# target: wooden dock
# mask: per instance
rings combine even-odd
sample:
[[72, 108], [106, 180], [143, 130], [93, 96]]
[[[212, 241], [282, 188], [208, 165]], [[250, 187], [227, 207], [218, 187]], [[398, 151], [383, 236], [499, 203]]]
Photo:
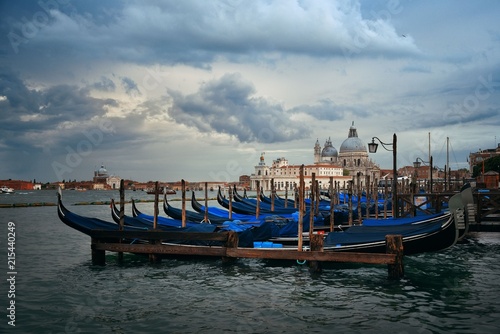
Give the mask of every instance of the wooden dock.
[[[147, 254], [151, 262], [160, 261], [163, 256], [213, 257], [220, 257], [224, 263], [243, 258], [252, 258], [285, 261], [308, 261], [309, 269], [313, 272], [320, 272], [322, 262], [346, 262], [387, 265], [389, 279], [400, 279], [404, 276], [403, 253], [403, 244], [401, 235], [387, 235], [386, 240], [386, 253], [333, 252], [335, 251], [323, 251], [323, 234], [312, 234], [310, 242], [310, 251], [296, 248], [238, 248], [238, 236], [236, 232], [204, 233], [169, 232], [154, 230], [144, 231], [95, 231], [92, 236], [91, 248], [92, 252], [92, 262], [97, 265], [105, 265], [105, 251], [122, 253]], [[188, 245], [188, 241], [207, 241], [218, 242], [222, 246], [204, 246]], [[182, 240], [183, 244], [171, 243], [176, 240]]]

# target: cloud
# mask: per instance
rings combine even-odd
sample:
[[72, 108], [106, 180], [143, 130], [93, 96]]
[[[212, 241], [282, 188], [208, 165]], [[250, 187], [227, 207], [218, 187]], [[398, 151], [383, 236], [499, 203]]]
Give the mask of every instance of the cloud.
[[172, 99], [172, 105], [168, 111], [169, 116], [177, 122], [197, 129], [204, 133], [217, 132], [224, 133], [235, 137], [242, 142], [254, 142], [268, 143], [288, 141], [308, 137], [311, 131], [307, 126], [290, 118], [289, 113], [280, 105], [269, 101], [264, 98], [254, 96], [255, 90], [253, 84], [244, 80], [240, 74], [227, 74], [219, 79], [208, 82], [201, 86], [197, 93], [184, 96], [182, 93], [170, 90], [169, 93]]
[[28, 151], [50, 145], [59, 145], [72, 142], [70, 138], [63, 138], [74, 131], [80, 132], [95, 125], [96, 121], [105, 115], [107, 106], [116, 106], [117, 102], [111, 99], [99, 99], [91, 97], [88, 89], [67, 85], [58, 85], [43, 89], [29, 89], [24, 82], [16, 74], [9, 71], [2, 71], [0, 75], [0, 94], [6, 98], [0, 102], [2, 119], [0, 127], [8, 150], [24, 149]]
[[124, 87], [125, 91], [128, 95], [140, 95], [140, 92], [138, 87], [136, 83], [132, 79], [127, 77], [123, 77], [121, 80], [122, 86]]
[[228, 59], [252, 59], [257, 56], [263, 60], [274, 59], [274, 52], [283, 55], [296, 54], [315, 58], [334, 57], [350, 58], [371, 55], [382, 55], [386, 57], [397, 57], [421, 53], [412, 39], [401, 37], [389, 20], [384, 20], [377, 16], [362, 17], [359, 3], [350, 1], [316, 1], [310, 2], [292, 1], [253, 1], [249, 2], [229, 1], [182, 1], [152, 2], [132, 1], [122, 4], [104, 2], [103, 7], [85, 3], [73, 3], [49, 7], [45, 6], [26, 6], [21, 17], [16, 5], [1, 16], [8, 18], [9, 24], [2, 25], [2, 34], [10, 37], [2, 51], [11, 56], [15, 54], [20, 57], [16, 61], [28, 61], [25, 55], [35, 49], [40, 54], [60, 60], [54, 64], [69, 65], [69, 60], [79, 59], [82, 65], [100, 59], [114, 60], [147, 64], [174, 64], [181, 63], [205, 67], [222, 55]]
[[107, 92], [111, 92], [115, 91], [116, 87], [115, 83], [110, 79], [105, 76], [101, 76], [101, 77], [100, 81], [96, 82], [90, 86], [93, 88], [102, 91]]

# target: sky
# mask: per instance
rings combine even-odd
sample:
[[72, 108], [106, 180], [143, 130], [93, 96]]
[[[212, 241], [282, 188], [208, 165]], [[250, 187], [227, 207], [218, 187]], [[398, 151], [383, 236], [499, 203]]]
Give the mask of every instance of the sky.
[[[60, 0], [14, 1], [0, 0], [0, 179], [36, 180], [42, 182], [92, 179], [94, 171], [104, 164], [111, 175], [138, 181], [237, 181], [240, 175], [251, 175], [263, 152], [267, 164], [283, 156], [293, 165], [313, 163], [313, 148], [317, 139], [322, 146], [329, 137], [338, 151], [353, 122], [361, 139], [368, 143], [374, 136], [391, 147], [393, 134], [397, 135], [397, 167], [409, 165], [418, 157], [428, 162], [429, 147], [435, 166], [457, 169], [467, 167], [468, 153], [496, 147], [500, 139], [500, 23], [500, 1], [428, 0], [373, 1], [365, 0], [262, 0], [82, 1]], [[392, 153], [379, 148], [378, 152], [369, 156], [382, 168], [392, 169]]]

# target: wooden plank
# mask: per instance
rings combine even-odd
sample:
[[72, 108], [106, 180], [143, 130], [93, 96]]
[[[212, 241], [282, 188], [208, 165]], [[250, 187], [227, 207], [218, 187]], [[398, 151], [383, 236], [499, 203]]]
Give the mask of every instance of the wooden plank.
[[229, 258], [258, 258], [263, 259], [313, 261], [340, 262], [349, 262], [373, 264], [396, 264], [396, 254], [374, 253], [342, 252], [306, 251], [299, 251], [295, 249], [278, 249], [240, 248], [212, 247], [165, 244], [134, 244], [104, 243], [98, 242], [92, 244], [92, 251], [107, 251], [137, 253], [152, 254], [196, 255], [203, 256], [219, 256]]
[[96, 243], [92, 245], [92, 249], [96, 251], [102, 251], [125, 252], [133, 253], [156, 254], [192, 255], [211, 256], [225, 256], [226, 252], [226, 248], [222, 247], [206, 247], [194, 246], [176, 245], [154, 244], [130, 244], [108, 243]]
[[118, 238], [135, 239], [160, 240], [195, 240], [218, 241], [226, 241], [228, 238], [229, 232], [212, 233], [190, 232], [181, 232], [159, 231], [152, 230], [136, 231], [120, 231], [92, 230], [92, 237], [96, 239], [120, 239]]
[[300, 260], [336, 262], [352, 262], [374, 264], [391, 264], [395, 263], [395, 254], [375, 253], [341, 252], [299, 251], [295, 249], [290, 249], [278, 248], [274, 249], [244, 248], [226, 248], [226, 257], [249, 258], [274, 259], [279, 260]]

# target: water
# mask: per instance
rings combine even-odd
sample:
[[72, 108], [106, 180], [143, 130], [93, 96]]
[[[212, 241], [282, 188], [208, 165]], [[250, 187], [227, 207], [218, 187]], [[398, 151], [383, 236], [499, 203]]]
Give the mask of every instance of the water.
[[[188, 260], [163, 259], [161, 263], [151, 265], [145, 257], [125, 254], [123, 263], [119, 264], [114, 253], [106, 253], [107, 266], [101, 267], [91, 265], [90, 238], [68, 227], [58, 220], [55, 206], [0, 209], [2, 232], [0, 239], [3, 274], [1, 289], [3, 315], [0, 326], [0, 332], [41, 333], [147, 333], [151, 332], [170, 333], [351, 333], [500, 333], [500, 300], [496, 297], [500, 291], [500, 233], [472, 233], [467, 242], [442, 252], [405, 257], [405, 278], [399, 281], [387, 280], [387, 268], [383, 266], [358, 264], [337, 264], [319, 274], [310, 274], [306, 266], [277, 266], [258, 260], [242, 259], [231, 265], [223, 265], [220, 259]], [[63, 199], [69, 209], [80, 214], [111, 220], [108, 205], [71, 205], [79, 202], [108, 201], [110, 197], [118, 198], [117, 191], [65, 191]], [[14, 221], [16, 230], [16, 246], [15, 329], [7, 324], [8, 290], [7, 277], [7, 224]], [[0, 196], [0, 203], [29, 202], [56, 202], [56, 191], [37, 191]], [[139, 192], [127, 192], [126, 198], [153, 199], [152, 195]], [[139, 208], [146, 213], [153, 213], [153, 203], [139, 203]], [[128, 204], [125, 211], [130, 214]]]

